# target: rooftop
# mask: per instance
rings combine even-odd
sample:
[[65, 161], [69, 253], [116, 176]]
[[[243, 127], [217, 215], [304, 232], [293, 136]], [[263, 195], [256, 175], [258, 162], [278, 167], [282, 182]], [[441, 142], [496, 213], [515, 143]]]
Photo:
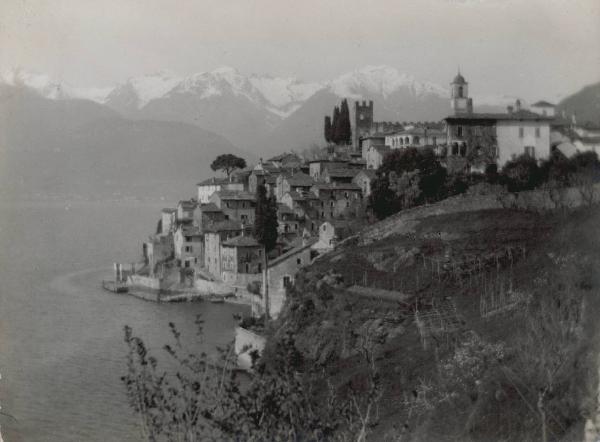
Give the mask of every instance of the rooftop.
[[235, 221], [231, 220], [219, 221], [221, 222], [212, 223], [208, 225], [204, 228], [205, 232], [213, 232], [234, 231], [241, 231], [242, 227], [240, 222]]
[[163, 208], [162, 211], [164, 213], [172, 213], [176, 212], [176, 209], [172, 208]]
[[521, 110], [510, 113], [473, 113], [461, 115], [454, 115], [446, 117], [444, 121], [452, 122], [456, 121], [475, 120], [500, 121], [551, 121], [555, 118], [542, 115], [525, 110]]
[[234, 200], [253, 201], [256, 199], [254, 194], [248, 192], [242, 191], [235, 191], [223, 190], [214, 193], [213, 195], [217, 195], [221, 200]]
[[202, 204], [200, 207], [202, 212], [208, 213], [215, 212], [223, 212], [213, 203], [205, 203], [207, 204]]
[[330, 177], [341, 178], [352, 178], [358, 174], [359, 170], [355, 169], [341, 168], [343, 169], [328, 169], [324, 172]]
[[291, 186], [300, 186], [309, 187], [314, 184], [314, 179], [308, 175], [302, 172], [297, 172], [293, 173], [288, 173], [284, 174], [284, 179], [286, 179]]
[[269, 268], [271, 268], [278, 264], [283, 262], [310, 247], [319, 240], [316, 238], [309, 238], [305, 244], [296, 248], [292, 249], [288, 251], [276, 258], [272, 260], [268, 263]]
[[237, 247], [256, 247], [261, 245], [258, 242], [253, 236], [247, 235], [242, 234], [242, 235], [237, 236], [228, 240], [222, 243], [224, 246]]

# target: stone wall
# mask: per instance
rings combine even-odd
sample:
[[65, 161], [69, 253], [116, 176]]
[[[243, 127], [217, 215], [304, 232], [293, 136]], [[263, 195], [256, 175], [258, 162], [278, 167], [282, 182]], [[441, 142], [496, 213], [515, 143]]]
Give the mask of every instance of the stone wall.
[[219, 282], [210, 281], [202, 279], [197, 279], [194, 283], [194, 288], [201, 294], [210, 295], [208, 294], [226, 295], [234, 293], [235, 289], [229, 285], [224, 284]]
[[162, 280], [158, 278], [148, 277], [135, 274], [129, 276], [127, 280], [129, 286], [146, 288], [153, 290], [161, 290], [163, 287]]

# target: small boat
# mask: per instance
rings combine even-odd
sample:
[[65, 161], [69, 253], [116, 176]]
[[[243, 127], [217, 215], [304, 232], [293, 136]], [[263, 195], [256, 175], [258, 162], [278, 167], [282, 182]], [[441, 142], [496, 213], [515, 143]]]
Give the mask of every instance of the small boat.
[[120, 282], [107, 280], [103, 280], [102, 283], [102, 287], [106, 290], [115, 293], [127, 293], [128, 291], [128, 287], [125, 282]]

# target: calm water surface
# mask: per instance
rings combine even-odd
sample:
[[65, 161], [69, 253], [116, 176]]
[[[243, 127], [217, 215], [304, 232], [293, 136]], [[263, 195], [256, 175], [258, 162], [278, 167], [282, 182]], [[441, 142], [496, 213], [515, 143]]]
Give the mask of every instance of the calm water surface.
[[102, 291], [99, 287], [100, 279], [110, 276], [112, 261], [131, 262], [140, 256], [141, 243], [154, 228], [161, 206], [147, 203], [0, 203], [0, 374], [0, 403], [4, 412], [13, 416], [16, 420], [0, 415], [0, 423], [6, 442], [29, 441], [140, 441], [135, 418], [129, 409], [120, 377], [125, 371], [125, 345], [123, 341], [123, 325], [129, 325], [160, 355], [162, 345], [169, 342], [168, 322], [175, 322], [184, 335], [194, 339], [196, 315], [202, 314], [205, 324], [204, 344], [207, 350], [229, 342], [233, 337], [233, 313], [246, 311], [246, 307], [205, 303], [160, 305]]

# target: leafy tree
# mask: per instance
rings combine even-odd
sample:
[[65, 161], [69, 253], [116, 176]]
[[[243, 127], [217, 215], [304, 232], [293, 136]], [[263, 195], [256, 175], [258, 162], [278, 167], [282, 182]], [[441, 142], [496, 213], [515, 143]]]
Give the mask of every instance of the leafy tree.
[[385, 175], [381, 174], [374, 179], [371, 185], [371, 194], [369, 195], [368, 206], [375, 216], [379, 219], [385, 218], [395, 213], [400, 209], [400, 205], [395, 193], [390, 189], [389, 180]]
[[[277, 214], [277, 203], [273, 194], [268, 196], [265, 186], [262, 184], [257, 187], [256, 194], [255, 222], [254, 225], [254, 235], [257, 240], [263, 247], [263, 257], [264, 271], [267, 272], [268, 268], [268, 259], [267, 255], [276, 245], [278, 234], [277, 229], [278, 225]], [[265, 321], [269, 320], [268, 319], [269, 302], [268, 297], [268, 281], [265, 281], [264, 287], [265, 305]]]
[[164, 348], [171, 360], [171, 374], [161, 370], [159, 362], [149, 351], [143, 340], [133, 334], [129, 327], [125, 327], [125, 339], [128, 349], [126, 375], [122, 377], [130, 404], [138, 416], [144, 439], [152, 441], [172, 441], [193, 442], [201, 440], [280, 441], [338, 441], [357, 440], [364, 441], [373, 419], [370, 415], [380, 397], [377, 374], [374, 369], [369, 390], [353, 392], [347, 397], [342, 397], [328, 381], [323, 371], [315, 364], [306, 361], [296, 347], [293, 336], [289, 333], [275, 340], [268, 361], [259, 360], [253, 377], [242, 385], [236, 374], [236, 357], [231, 346], [219, 350], [220, 357], [215, 361], [203, 352], [187, 351], [181, 343], [180, 334], [171, 322], [170, 327], [175, 343]]
[[214, 171], [220, 170], [226, 173], [227, 177], [229, 178], [232, 172], [237, 169], [242, 169], [246, 167], [246, 161], [242, 158], [236, 156], [232, 154], [222, 154], [217, 157], [212, 163], [210, 167]]
[[502, 174], [506, 182], [509, 191], [517, 191], [530, 190], [540, 185], [543, 180], [542, 172], [539, 167], [536, 160], [530, 156], [523, 154], [513, 160], [507, 162], [502, 169]]

